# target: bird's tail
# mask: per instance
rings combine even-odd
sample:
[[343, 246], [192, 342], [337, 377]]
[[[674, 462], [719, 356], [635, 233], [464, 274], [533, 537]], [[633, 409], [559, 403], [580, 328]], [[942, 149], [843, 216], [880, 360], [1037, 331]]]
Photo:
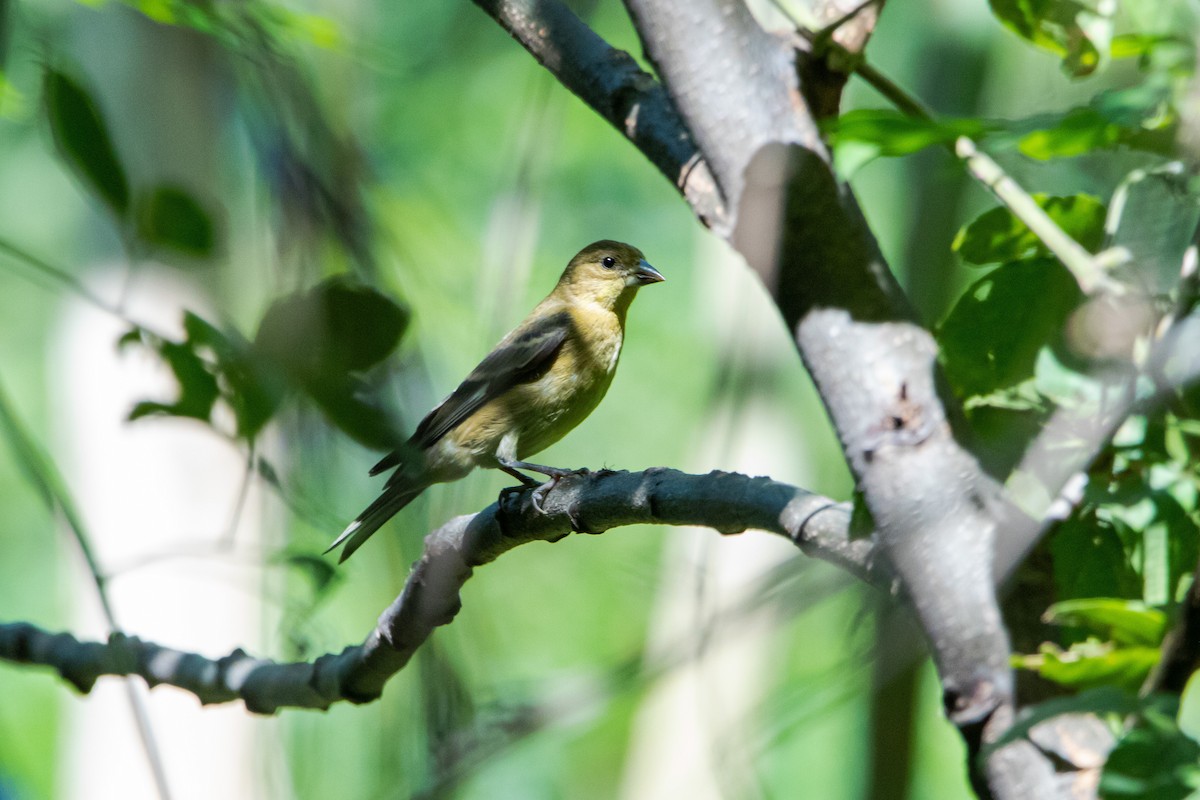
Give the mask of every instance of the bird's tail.
[[381, 495], [358, 516], [337, 538], [324, 552], [327, 554], [345, 542], [345, 546], [339, 558], [339, 564], [344, 562], [384, 524], [425, 490], [429, 484], [424, 482], [405, 485], [394, 484], [386, 487]]

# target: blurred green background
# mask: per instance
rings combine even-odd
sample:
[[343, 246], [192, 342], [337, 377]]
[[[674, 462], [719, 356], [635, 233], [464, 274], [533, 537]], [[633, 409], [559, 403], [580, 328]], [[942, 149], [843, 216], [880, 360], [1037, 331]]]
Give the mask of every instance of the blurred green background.
[[[412, 319], [396, 353], [370, 377], [379, 397], [410, 427], [548, 290], [573, 252], [599, 237], [634, 242], [669, 279], [634, 304], [621, 369], [607, 399], [586, 423], [539, 459], [566, 466], [737, 470], [770, 476], [845, 500], [852, 488], [831, 430], [783, 328], [750, 270], [699, 226], [671, 187], [617, 134], [559, 86], [472, 3], [423, 1], [261, 6], [261, 29], [206, 29], [168, 0], [141, 3], [0, 2], [4, 55], [0, 103], [0, 241], [51, 263], [141, 320], [147, 307], [168, 327], [184, 307], [250, 339], [272, 300], [334, 274], [355, 273], [407, 307]], [[912, 633], [871, 594], [758, 531], [723, 540], [710, 530], [627, 529], [521, 548], [477, 572], [464, 591], [463, 609], [371, 705], [259, 718], [226, 709], [244, 736], [241, 797], [384, 797], [965, 797], [962, 744], [943, 718], [933, 672], [913, 657]], [[99, 530], [123, 525], [94, 519], [84, 492], [79, 498], [128, 632], [156, 638], [134, 622], [149, 597], [121, 604], [121, 585], [171, 564], [224, 587], [232, 569], [245, 579], [237, 612], [170, 581], [160, 602], [220, 630], [235, 615], [257, 635], [203, 648], [180, 621], [170, 644], [216, 656], [239, 645], [271, 659], [309, 658], [359, 642], [401, 587], [425, 533], [450, 516], [483, 508], [509, 480], [487, 472], [430, 491], [333, 576], [311, 560], [380, 487], [365, 474], [376, 456], [333, 427], [311, 403], [288, 400], [256, 449], [278, 476], [280, 490], [237, 469], [213, 475], [167, 448], [142, 468], [220, 482], [218, 516], [238, 520], [236, 531], [192, 529], [185, 512], [159, 508], [115, 559]], [[1031, 50], [995, 23], [983, 2], [890, 3], [869, 50], [872, 63], [944, 114], [1015, 117], [1065, 107], [1083, 96], [1049, 55]], [[72, 416], [95, 405], [76, 382], [96, 364], [73, 362], [79, 294], [5, 249], [0, 258], [0, 390], [73, 489], [95, 457], [74, 457]], [[213, 215], [218, 245], [210, 258], [170, 257], [138, 247], [57, 153], [42, 109], [41, 74], [51, 64], [93, 91], [132, 185], [180, 184]], [[927, 151], [909, 159], [874, 161], [855, 175], [855, 187], [885, 251], [928, 322], [939, 320], [964, 282], [948, 246], [959, 226], [991, 202], [944, 152]], [[47, 673], [0, 664], [0, 798], [141, 796], [145, 777], [102, 787], [80, 772], [90, 745], [75, 717], [93, 705]], [[104, 630], [82, 624], [96, 597], [74, 546], [7, 449], [0, 459], [4, 555], [0, 562], [0, 617], [96, 636]], [[187, 733], [213, 712], [184, 701], [161, 740], [175, 796], [211, 796], [204, 780], [171, 771], [192, 752]], [[1108, 181], [1084, 159], [1063, 167], [1009, 165], [1031, 191], [1067, 192]], [[620, 3], [573, 4], [613, 44], [640, 53]], [[192, 420], [123, 420], [120, 405], [107, 423], [162, 434], [175, 426], [211, 440], [241, 464], [245, 448]], [[117, 450], [98, 457], [131, 492], [123, 507], [136, 517], [151, 502]], [[368, 227], [340, 235], [327, 202], [347, 204]], [[110, 734], [127, 740], [126, 773], [148, 772], [132, 728]], [[852, 81], [846, 107], [883, 105], [870, 90]], [[304, 169], [327, 179], [333, 201], [304, 188]], [[95, 351], [114, 354], [121, 322]], [[160, 281], [174, 287], [161, 303], [147, 292]], [[132, 399], [163, 399], [171, 382]]]

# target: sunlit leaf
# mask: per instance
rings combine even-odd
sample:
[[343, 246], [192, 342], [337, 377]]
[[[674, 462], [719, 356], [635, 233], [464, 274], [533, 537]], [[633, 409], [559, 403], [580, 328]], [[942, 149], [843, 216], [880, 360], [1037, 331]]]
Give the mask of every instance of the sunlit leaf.
[[1167, 619], [1164, 613], [1141, 602], [1114, 598], [1087, 598], [1060, 602], [1053, 605], [1046, 611], [1045, 618], [1048, 623], [1082, 628], [1104, 638], [1123, 644], [1156, 647], [1160, 645], [1166, 629]]
[[[985, 264], [1012, 261], [1034, 255], [1051, 255], [1050, 251], [1032, 231], [1008, 209], [1002, 206], [987, 211], [960, 230], [951, 247], [968, 263]], [[1052, 220], [1065, 232], [1090, 251], [1096, 251], [1103, 242], [1106, 208], [1097, 198], [1083, 194], [1063, 197], [1038, 194], [1033, 197]]]
[[1082, 77], [1094, 72], [1110, 49], [1112, 34], [1112, 18], [1099, 11], [1101, 5], [1070, 0], [989, 0], [993, 13], [1008, 28], [1035, 45], [1063, 58], [1063, 69], [1074, 77]]
[[47, 69], [43, 77], [43, 92], [49, 124], [57, 147], [64, 158], [94, 192], [121, 218], [128, 211], [130, 190], [125, 171], [112, 144], [109, 132], [97, 104], [84, 88], [65, 74], [53, 69]]
[[1116, 686], [1135, 693], [1161, 658], [1161, 651], [1156, 647], [1133, 646], [1121, 647], [1089, 640], [1071, 646], [1066, 652], [1047, 644], [1037, 655], [1013, 657], [1015, 666], [1035, 672], [1044, 678], [1069, 688], [1082, 689]]
[[1122, 130], [1120, 126], [1112, 122], [1093, 108], [1079, 108], [1067, 113], [1052, 127], [1034, 131], [1021, 138], [1017, 147], [1022, 153], [1032, 158], [1043, 160], [1077, 156], [1114, 145], [1121, 138]]
[[216, 237], [215, 227], [211, 215], [191, 194], [179, 187], [168, 185], [155, 186], [145, 197], [140, 199], [137, 217], [137, 231], [140, 238], [148, 244], [167, 247], [187, 255], [202, 258], [211, 255], [214, 249]]
[[897, 111], [884, 109], [862, 109], [848, 112], [830, 121], [825, 128], [832, 144], [837, 147], [853, 142], [868, 144], [878, 156], [901, 156], [910, 154], [930, 146], [951, 142], [962, 136], [977, 138], [990, 129], [989, 123], [976, 119], [928, 119], [909, 116]]

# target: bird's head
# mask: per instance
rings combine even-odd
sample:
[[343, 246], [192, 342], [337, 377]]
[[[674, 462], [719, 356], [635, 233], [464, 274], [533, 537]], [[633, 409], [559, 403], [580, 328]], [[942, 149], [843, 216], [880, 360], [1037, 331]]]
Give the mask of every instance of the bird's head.
[[639, 287], [666, 279], [647, 262], [641, 251], [630, 245], [610, 240], [601, 240], [585, 247], [570, 261], [559, 281], [558, 288], [576, 297], [598, 303], [624, 312]]

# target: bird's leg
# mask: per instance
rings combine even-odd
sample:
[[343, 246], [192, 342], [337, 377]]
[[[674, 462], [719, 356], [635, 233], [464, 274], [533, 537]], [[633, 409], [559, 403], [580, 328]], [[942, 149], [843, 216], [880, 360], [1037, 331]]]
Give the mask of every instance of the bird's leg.
[[[574, 474], [586, 474], [588, 469], [567, 469], [534, 464], [521, 461], [498, 457], [500, 469], [522, 481], [526, 487], [536, 486], [531, 496], [531, 501], [535, 509], [540, 513], [545, 513], [542, 504], [546, 495], [562, 478]], [[522, 473], [518, 470], [525, 470], [542, 474], [550, 479], [539, 485], [537, 481]]]
[[540, 482], [519, 471], [516, 466], [512, 466], [502, 461], [499, 466], [501, 470], [520, 481], [525, 488], [534, 486], [538, 486]]

